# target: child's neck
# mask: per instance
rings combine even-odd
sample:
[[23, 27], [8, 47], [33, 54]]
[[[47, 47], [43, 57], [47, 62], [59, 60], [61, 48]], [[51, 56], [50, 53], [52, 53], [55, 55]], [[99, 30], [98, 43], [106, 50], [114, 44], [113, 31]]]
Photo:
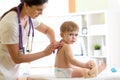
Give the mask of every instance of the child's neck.
[[64, 43], [69, 44], [68, 42], [62, 39], [62, 40]]

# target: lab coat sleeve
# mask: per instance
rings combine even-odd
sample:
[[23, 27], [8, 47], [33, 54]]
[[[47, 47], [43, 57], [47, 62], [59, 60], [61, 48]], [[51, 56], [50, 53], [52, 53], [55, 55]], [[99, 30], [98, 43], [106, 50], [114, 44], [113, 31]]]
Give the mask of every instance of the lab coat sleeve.
[[32, 21], [34, 28], [38, 27], [41, 23], [38, 19], [32, 19]]

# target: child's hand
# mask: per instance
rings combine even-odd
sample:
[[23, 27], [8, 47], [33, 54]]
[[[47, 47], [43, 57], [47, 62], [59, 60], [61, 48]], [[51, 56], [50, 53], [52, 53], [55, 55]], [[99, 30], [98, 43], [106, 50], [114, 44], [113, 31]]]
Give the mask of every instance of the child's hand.
[[92, 60], [91, 60], [86, 63], [86, 67], [89, 69], [93, 69], [91, 68], [95, 67], [95, 62]]

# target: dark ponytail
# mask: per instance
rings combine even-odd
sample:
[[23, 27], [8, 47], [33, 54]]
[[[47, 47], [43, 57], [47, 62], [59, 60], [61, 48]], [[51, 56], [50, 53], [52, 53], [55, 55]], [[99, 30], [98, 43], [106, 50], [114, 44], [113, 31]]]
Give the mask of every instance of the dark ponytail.
[[[4, 16], [11, 11], [13, 11], [17, 12], [17, 7], [14, 7], [12, 8], [6, 12], [0, 17], [0, 22]], [[22, 2], [18, 5], [20, 8], [21, 11], [22, 7], [24, 0], [19, 0]]]
[[0, 17], [0, 22], [4, 16], [11, 11], [13, 11], [17, 12], [17, 8], [15, 7], [13, 7], [13, 8], [6, 12]]

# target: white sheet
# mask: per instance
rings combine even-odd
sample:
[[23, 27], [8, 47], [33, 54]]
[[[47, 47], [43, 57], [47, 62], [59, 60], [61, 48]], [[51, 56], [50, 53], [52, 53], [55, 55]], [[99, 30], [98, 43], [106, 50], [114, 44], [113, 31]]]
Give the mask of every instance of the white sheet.
[[120, 80], [120, 69], [117, 68], [117, 70], [116, 68], [117, 72], [111, 72], [111, 68], [109, 68], [105, 70], [96, 77], [94, 78], [55, 78], [53, 74], [48, 74], [34, 75], [30, 75], [30, 79], [31, 78], [34, 80]]

